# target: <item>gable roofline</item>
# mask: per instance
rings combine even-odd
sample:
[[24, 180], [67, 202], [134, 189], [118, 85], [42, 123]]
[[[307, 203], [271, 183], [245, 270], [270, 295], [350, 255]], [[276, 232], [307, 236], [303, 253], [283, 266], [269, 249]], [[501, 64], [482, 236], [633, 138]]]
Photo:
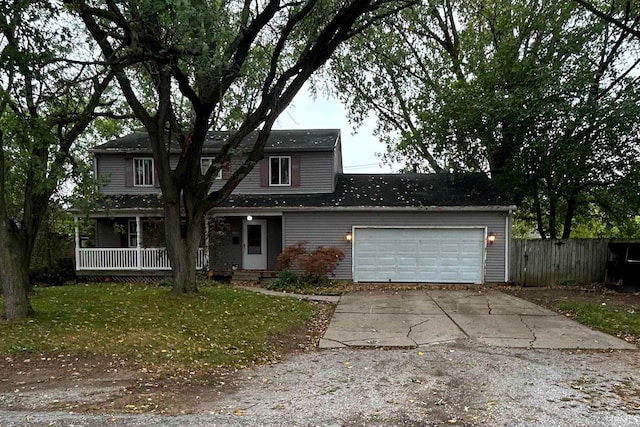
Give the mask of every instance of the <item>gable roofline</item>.
[[[301, 152], [333, 152], [340, 141], [340, 129], [302, 129], [300, 130], [272, 130], [265, 146], [264, 153]], [[150, 143], [147, 132], [135, 132], [119, 138], [114, 139], [90, 149], [93, 154], [152, 154]], [[203, 145], [203, 156], [209, 154], [214, 155], [219, 152], [230, 131], [210, 131]], [[239, 153], [250, 150], [257, 136], [257, 131], [254, 131], [245, 138], [238, 148]], [[177, 155], [180, 151], [179, 145], [176, 139], [171, 145], [171, 151]]]

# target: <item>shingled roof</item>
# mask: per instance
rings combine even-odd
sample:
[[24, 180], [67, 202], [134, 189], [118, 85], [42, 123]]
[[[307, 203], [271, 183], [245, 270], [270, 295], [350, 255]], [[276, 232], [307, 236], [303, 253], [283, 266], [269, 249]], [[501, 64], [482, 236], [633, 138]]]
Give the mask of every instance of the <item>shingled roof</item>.
[[[333, 151], [336, 144], [340, 137], [340, 129], [322, 129], [306, 130], [272, 130], [265, 147], [264, 152], [293, 151]], [[107, 142], [92, 149], [93, 153], [119, 153], [124, 152], [151, 153], [149, 138], [147, 132], [137, 132]], [[217, 153], [221, 148], [229, 133], [225, 131], [209, 132], [202, 149], [205, 153]], [[256, 130], [244, 139], [238, 149], [242, 151], [249, 150], [255, 142], [258, 134]], [[177, 141], [173, 141], [172, 148], [179, 152], [179, 147]]]
[[[266, 208], [288, 210], [296, 210], [302, 208], [411, 208], [446, 207], [511, 207], [514, 203], [501, 194], [489, 178], [483, 173], [454, 174], [437, 173], [437, 174], [339, 174], [335, 191], [331, 193], [309, 194], [240, 195], [234, 194], [219, 208]], [[114, 195], [101, 198], [100, 209], [139, 209], [162, 208], [160, 195]]]
[[445, 174], [340, 174], [334, 193], [303, 195], [233, 195], [221, 206], [228, 207], [399, 207], [460, 206], [503, 206], [511, 204], [495, 187], [485, 174], [478, 173], [457, 175]]

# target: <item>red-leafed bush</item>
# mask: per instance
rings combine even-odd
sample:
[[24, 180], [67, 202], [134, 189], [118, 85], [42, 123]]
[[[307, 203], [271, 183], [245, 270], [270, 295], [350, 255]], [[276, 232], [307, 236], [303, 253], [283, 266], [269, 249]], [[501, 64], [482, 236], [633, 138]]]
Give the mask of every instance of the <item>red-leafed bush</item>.
[[318, 247], [315, 251], [302, 257], [300, 261], [300, 266], [305, 272], [307, 274], [316, 278], [326, 277], [327, 275], [335, 276], [335, 270], [338, 263], [344, 259], [345, 255], [343, 251], [334, 247]]
[[294, 245], [287, 246], [278, 257], [278, 265], [281, 270], [289, 270], [292, 268], [299, 268], [303, 270], [305, 274], [314, 278], [322, 278], [329, 275], [333, 276], [338, 263], [344, 259], [345, 255], [343, 251], [334, 247], [319, 247], [310, 253], [305, 246], [308, 242], [301, 241]]
[[285, 247], [281, 254], [278, 255], [277, 260], [278, 268], [282, 270], [290, 270], [294, 265], [301, 257], [307, 253], [305, 246], [308, 242], [306, 241], [300, 241], [293, 245]]

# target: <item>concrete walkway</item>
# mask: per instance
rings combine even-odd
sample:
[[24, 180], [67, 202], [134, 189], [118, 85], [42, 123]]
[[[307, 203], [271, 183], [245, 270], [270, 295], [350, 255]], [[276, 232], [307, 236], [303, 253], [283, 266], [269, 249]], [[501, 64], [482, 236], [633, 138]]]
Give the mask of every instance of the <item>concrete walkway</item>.
[[336, 303], [340, 301], [341, 296], [327, 295], [316, 295], [302, 294], [292, 293], [277, 291], [272, 291], [264, 288], [253, 286], [236, 286], [237, 288], [270, 296], [287, 297], [295, 298], [301, 300], [305, 300], [327, 302]]
[[345, 295], [341, 298], [328, 328], [319, 344], [320, 348], [360, 347], [417, 347], [463, 339], [470, 339], [488, 345], [504, 347], [557, 349], [623, 349], [636, 350], [635, 346], [617, 338], [591, 329], [554, 312], [518, 298], [495, 291], [414, 290], [410, 291], [396, 291], [358, 292]]

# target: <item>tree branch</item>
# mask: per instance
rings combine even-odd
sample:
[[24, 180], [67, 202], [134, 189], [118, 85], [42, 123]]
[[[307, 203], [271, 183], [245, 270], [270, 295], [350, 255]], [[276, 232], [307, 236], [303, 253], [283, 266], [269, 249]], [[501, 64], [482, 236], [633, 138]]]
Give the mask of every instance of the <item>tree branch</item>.
[[[637, 38], [640, 38], [640, 30], [639, 30], [628, 25], [624, 22], [600, 10], [593, 5], [589, 2], [585, 0], [572, 0], [574, 1], [600, 18], [607, 22], [612, 24]], [[630, 10], [630, 1], [626, 0], [626, 3], [625, 3], [627, 10]]]

